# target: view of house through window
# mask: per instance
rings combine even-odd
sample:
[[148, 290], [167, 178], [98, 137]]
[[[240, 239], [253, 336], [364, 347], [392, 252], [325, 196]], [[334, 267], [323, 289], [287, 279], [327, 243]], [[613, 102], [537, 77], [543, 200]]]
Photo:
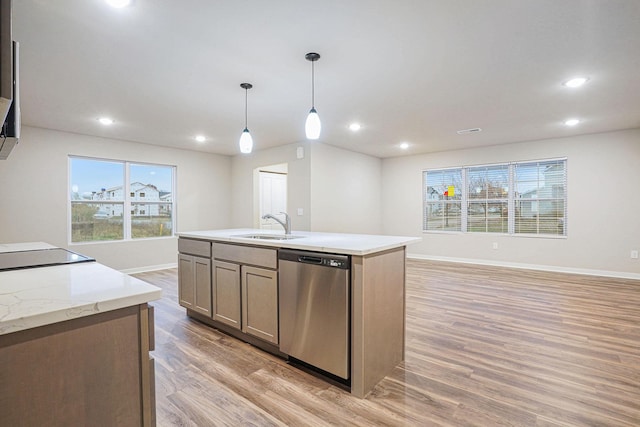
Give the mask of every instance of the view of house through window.
[[433, 231], [481, 232], [528, 235], [545, 235], [566, 236], [566, 159], [556, 159], [447, 169], [427, 170], [423, 172], [424, 196], [423, 205], [423, 231]]
[[71, 242], [82, 242], [131, 239], [169, 236], [173, 235], [174, 183], [175, 166], [170, 166], [74, 157], [69, 157], [69, 181]]

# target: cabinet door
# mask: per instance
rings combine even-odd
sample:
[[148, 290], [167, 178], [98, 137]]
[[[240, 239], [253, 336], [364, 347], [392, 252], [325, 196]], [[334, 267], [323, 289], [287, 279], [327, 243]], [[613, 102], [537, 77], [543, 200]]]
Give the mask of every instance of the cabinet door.
[[240, 274], [240, 265], [221, 261], [215, 260], [213, 264], [213, 290], [214, 294], [213, 301], [213, 319], [221, 322], [238, 329], [241, 329], [241, 297]]
[[183, 254], [179, 254], [178, 258], [179, 280], [179, 304], [184, 307], [206, 315], [211, 316], [211, 259]]
[[247, 266], [242, 266], [242, 331], [246, 333], [278, 345], [278, 296], [277, 275], [277, 271]]
[[210, 317], [212, 314], [212, 296], [211, 265], [211, 258], [194, 257], [195, 298], [194, 308], [192, 309]]
[[195, 302], [195, 282], [194, 257], [189, 255], [179, 254], [178, 257], [178, 271], [179, 275], [178, 284], [179, 289], [178, 296], [180, 305], [189, 309], [193, 309]]
[[155, 426], [153, 402], [153, 372], [150, 366], [148, 349], [149, 329], [142, 326], [147, 313], [144, 305], [132, 306], [15, 332], [0, 336], [0, 426]]

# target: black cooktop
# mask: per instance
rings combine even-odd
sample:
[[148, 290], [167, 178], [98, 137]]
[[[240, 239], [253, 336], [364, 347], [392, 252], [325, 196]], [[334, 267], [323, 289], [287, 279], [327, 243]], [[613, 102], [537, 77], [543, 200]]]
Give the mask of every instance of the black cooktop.
[[50, 249], [28, 250], [27, 251], [9, 252], [0, 253], [0, 271], [22, 269], [51, 266], [84, 262], [90, 262], [95, 261], [95, 259], [60, 248], [52, 248]]

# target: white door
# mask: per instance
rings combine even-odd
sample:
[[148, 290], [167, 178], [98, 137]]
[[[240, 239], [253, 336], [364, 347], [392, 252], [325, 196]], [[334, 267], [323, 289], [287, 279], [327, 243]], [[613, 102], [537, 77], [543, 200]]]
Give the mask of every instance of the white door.
[[281, 212], [286, 212], [287, 206], [287, 174], [260, 171], [259, 179], [260, 185], [260, 229], [273, 229], [275, 230], [282, 229], [281, 225], [271, 219], [263, 220], [262, 217], [266, 214], [270, 213], [276, 216], [280, 219], [284, 221], [284, 215], [277, 215]]

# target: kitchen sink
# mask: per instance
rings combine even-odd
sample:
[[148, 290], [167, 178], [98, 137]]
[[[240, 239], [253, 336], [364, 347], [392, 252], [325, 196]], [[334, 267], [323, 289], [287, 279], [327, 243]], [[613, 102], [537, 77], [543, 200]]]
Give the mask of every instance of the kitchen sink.
[[247, 235], [235, 235], [230, 237], [245, 238], [263, 240], [288, 240], [301, 238], [305, 236], [285, 235], [279, 235], [257, 234], [249, 234]]

